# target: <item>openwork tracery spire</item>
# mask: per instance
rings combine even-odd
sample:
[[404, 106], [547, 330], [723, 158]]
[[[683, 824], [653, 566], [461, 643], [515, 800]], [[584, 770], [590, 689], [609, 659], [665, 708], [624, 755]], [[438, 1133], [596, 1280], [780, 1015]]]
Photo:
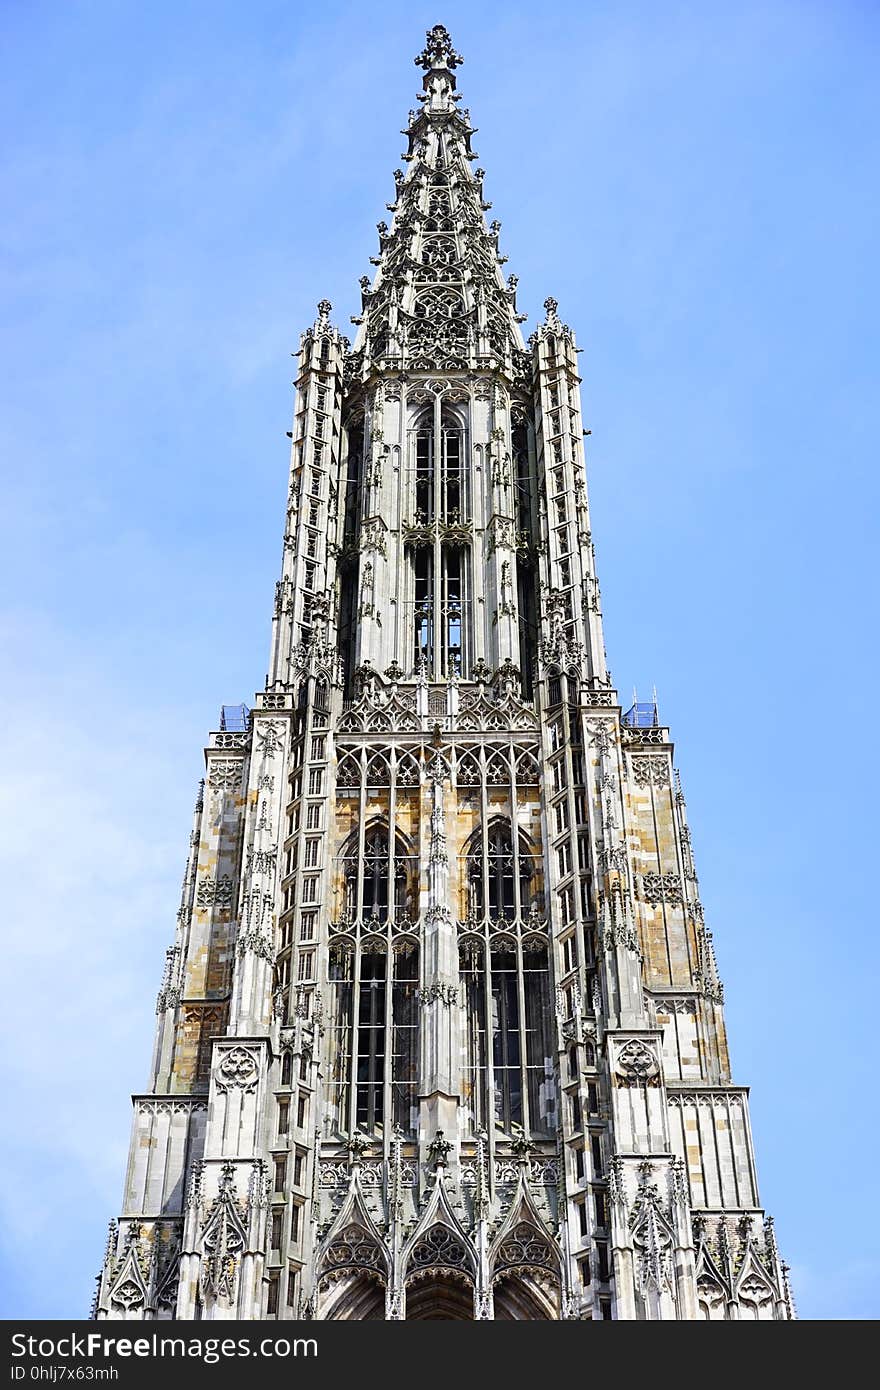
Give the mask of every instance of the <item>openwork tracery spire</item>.
[[516, 313], [516, 278], [504, 279], [498, 248], [499, 222], [487, 226], [485, 214], [492, 206], [482, 198], [483, 169], [473, 172], [472, 128], [466, 111], [459, 111], [454, 70], [461, 61], [442, 25], [427, 32], [428, 45], [415, 62], [425, 69], [419, 111], [411, 111], [407, 131], [406, 173], [396, 171], [392, 223], [380, 222], [377, 273], [372, 283], [362, 278], [362, 307], [352, 369], [365, 376], [373, 369], [459, 370], [483, 366], [504, 370], [509, 378], [522, 366], [523, 342], [518, 325], [524, 318]]

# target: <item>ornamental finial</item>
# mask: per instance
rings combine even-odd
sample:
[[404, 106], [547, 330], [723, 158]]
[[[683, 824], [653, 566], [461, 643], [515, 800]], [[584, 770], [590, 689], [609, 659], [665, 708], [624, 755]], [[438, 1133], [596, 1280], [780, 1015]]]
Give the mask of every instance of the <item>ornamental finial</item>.
[[322, 299], [317, 305], [319, 326], [326, 326], [330, 314], [332, 310], [332, 305], [330, 301], [326, 299]]
[[448, 1157], [454, 1146], [451, 1142], [445, 1139], [443, 1130], [438, 1129], [427, 1150], [428, 1160], [438, 1170], [443, 1168], [447, 1165]]
[[443, 25], [436, 25], [426, 32], [426, 46], [422, 53], [414, 59], [415, 65], [420, 66], [426, 71], [436, 68], [445, 68], [452, 71], [463, 62], [463, 57], [454, 50], [449, 33]]

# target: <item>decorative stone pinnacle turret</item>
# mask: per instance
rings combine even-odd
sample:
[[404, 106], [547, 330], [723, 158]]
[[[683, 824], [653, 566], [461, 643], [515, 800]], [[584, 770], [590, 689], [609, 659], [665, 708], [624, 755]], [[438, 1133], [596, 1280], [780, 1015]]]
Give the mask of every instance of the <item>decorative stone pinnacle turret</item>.
[[415, 65], [429, 71], [433, 68], [442, 68], [452, 71], [464, 61], [463, 56], [457, 53], [453, 47], [449, 33], [443, 25], [436, 25], [426, 32], [426, 47], [414, 60]]

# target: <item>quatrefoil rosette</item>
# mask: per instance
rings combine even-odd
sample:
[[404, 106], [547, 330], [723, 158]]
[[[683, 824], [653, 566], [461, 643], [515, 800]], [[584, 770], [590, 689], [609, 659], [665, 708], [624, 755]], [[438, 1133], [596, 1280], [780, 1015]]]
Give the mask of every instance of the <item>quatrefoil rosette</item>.
[[660, 1064], [656, 1053], [653, 1048], [640, 1039], [633, 1038], [623, 1043], [619, 1049], [616, 1062], [616, 1071], [627, 1079], [635, 1081], [648, 1081], [660, 1072]]
[[245, 1092], [250, 1092], [256, 1087], [259, 1075], [259, 1068], [254, 1054], [246, 1048], [236, 1046], [224, 1055], [215, 1072], [215, 1077], [218, 1089], [224, 1091], [239, 1089]]

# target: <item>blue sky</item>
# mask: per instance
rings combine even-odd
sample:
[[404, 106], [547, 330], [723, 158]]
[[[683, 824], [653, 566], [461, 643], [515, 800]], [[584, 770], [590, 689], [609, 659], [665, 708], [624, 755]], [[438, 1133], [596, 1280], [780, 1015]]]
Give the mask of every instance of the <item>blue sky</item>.
[[346, 325], [392, 190], [425, 27], [443, 21], [466, 60], [459, 77], [520, 303], [534, 324], [550, 292], [581, 343], [592, 507], [611, 668], [625, 702], [656, 684], [688, 799], [702, 892], [725, 983], [735, 1079], [751, 1085], [759, 1177], [805, 1318], [880, 1315], [880, 1245], [874, 1196], [876, 933], [873, 912], [876, 812], [876, 443], [880, 10], [873, 3], [519, 3], [322, 3], [11, 3], [2, 9], [2, 287], [0, 620], [7, 672], [0, 766], [4, 900], [0, 1314], [44, 1317], [84, 1315], [122, 1185], [132, 1092], [145, 1084], [164, 947], [170, 942], [203, 743], [221, 702], [248, 701], [264, 679], [286, 491], [293, 349], [323, 295]]

